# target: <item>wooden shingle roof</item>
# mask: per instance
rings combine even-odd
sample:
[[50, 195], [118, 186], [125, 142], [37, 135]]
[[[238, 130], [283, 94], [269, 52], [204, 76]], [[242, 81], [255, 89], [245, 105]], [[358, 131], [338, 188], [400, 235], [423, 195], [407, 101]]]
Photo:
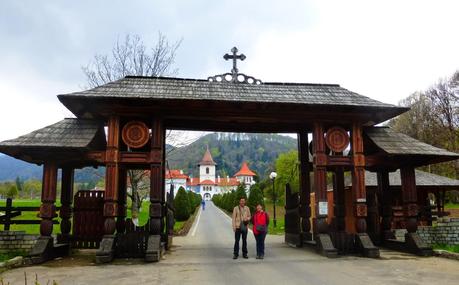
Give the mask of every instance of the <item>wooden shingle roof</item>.
[[204, 80], [158, 77], [148, 77], [128, 76], [119, 80], [88, 90], [67, 94], [59, 95], [60, 99], [68, 96], [118, 98], [159, 99], [213, 100], [222, 101], [255, 102], [271, 102], [316, 105], [337, 105], [399, 108], [393, 105], [384, 103], [353, 92], [334, 84], [267, 83], [258, 85], [211, 82]]
[[78, 156], [83, 151], [105, 149], [106, 143], [103, 123], [98, 121], [72, 118], [67, 118], [63, 120], [14, 139], [7, 140], [0, 143], [0, 151], [11, 156], [33, 163], [40, 163], [47, 159], [51, 159], [60, 155], [65, 159], [84, 159]]
[[[459, 189], [459, 180], [453, 179], [419, 170], [415, 170], [416, 182], [417, 187], [446, 187]], [[366, 171], [365, 176], [365, 182], [366, 186], [373, 187], [377, 187], [377, 173], [373, 172]], [[400, 170], [389, 173], [389, 182], [391, 186], [401, 186]], [[351, 177], [346, 177], [345, 182], [347, 187], [352, 185]]]
[[371, 128], [366, 128], [364, 132], [375, 144], [378, 147], [386, 153], [392, 155], [427, 155], [438, 156], [455, 157], [459, 158], [459, 154], [448, 151], [422, 142], [404, 134], [396, 132], [388, 127], [373, 127]]

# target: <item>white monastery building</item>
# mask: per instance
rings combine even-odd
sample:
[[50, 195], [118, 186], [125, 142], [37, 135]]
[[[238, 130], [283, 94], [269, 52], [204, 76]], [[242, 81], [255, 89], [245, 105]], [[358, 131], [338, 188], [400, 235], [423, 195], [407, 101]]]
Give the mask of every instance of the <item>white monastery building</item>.
[[256, 174], [250, 170], [246, 162], [243, 162], [240, 170], [232, 177], [221, 178], [220, 176], [216, 176], [216, 168], [217, 164], [214, 161], [208, 148], [207, 148], [202, 159], [198, 164], [199, 170], [199, 176], [194, 178], [185, 175], [182, 170], [170, 170], [166, 171], [165, 184], [167, 193], [169, 192], [172, 184], [174, 195], [181, 186], [188, 191], [192, 191], [201, 195], [203, 199], [208, 200], [212, 199], [213, 195], [235, 190], [240, 183], [244, 185], [247, 193], [252, 185], [255, 184], [254, 177]]

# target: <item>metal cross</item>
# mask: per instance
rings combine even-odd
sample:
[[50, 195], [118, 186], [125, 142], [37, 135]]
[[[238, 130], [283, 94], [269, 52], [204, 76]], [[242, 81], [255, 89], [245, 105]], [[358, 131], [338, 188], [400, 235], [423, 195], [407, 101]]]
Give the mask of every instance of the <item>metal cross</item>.
[[238, 50], [235, 46], [231, 49], [232, 55], [228, 54], [228, 53], [223, 56], [224, 59], [227, 60], [232, 59], [233, 61], [233, 69], [231, 70], [232, 74], [236, 74], [235, 75], [238, 73], [237, 64], [237, 59], [239, 59], [242, 61], [246, 59], [246, 56], [243, 54], [237, 55]]

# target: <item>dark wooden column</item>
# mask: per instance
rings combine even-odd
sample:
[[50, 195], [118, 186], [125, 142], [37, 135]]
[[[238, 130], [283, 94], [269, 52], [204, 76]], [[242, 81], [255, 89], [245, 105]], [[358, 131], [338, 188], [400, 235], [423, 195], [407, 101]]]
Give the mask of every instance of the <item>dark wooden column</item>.
[[59, 213], [61, 220], [60, 226], [61, 232], [61, 237], [63, 241], [68, 241], [69, 239], [71, 228], [72, 206], [73, 195], [74, 179], [74, 169], [70, 167], [62, 167], [61, 192], [61, 207]]
[[40, 212], [41, 221], [40, 226], [40, 235], [46, 237], [50, 237], [52, 233], [53, 227], [53, 223], [52, 221], [56, 216], [55, 202], [56, 198], [57, 176], [57, 167], [56, 163], [52, 162], [45, 162], [43, 169], [43, 175], [42, 190]]
[[320, 234], [328, 232], [328, 228], [327, 219], [328, 214], [327, 207], [328, 207], [327, 192], [326, 168], [327, 158], [325, 151], [324, 129], [321, 122], [314, 123], [313, 138], [313, 154], [314, 175], [315, 197], [316, 210], [315, 229], [315, 234]]
[[354, 122], [352, 129], [352, 152], [353, 158], [352, 181], [353, 200], [354, 204], [355, 223], [356, 233], [365, 233], [367, 230], [366, 218], [367, 216], [366, 193], [365, 180], [365, 159], [363, 145], [362, 129], [360, 124]]
[[345, 193], [344, 170], [342, 167], [338, 167], [335, 171], [333, 178], [333, 183], [334, 189], [333, 193], [334, 199], [334, 212], [336, 224], [336, 229], [338, 232], [345, 231]]
[[127, 213], [127, 171], [125, 168], [121, 168], [119, 171], [118, 198], [118, 213], [116, 227], [117, 233], [124, 233], [125, 231], [125, 221]]
[[108, 121], [108, 135], [106, 155], [106, 173], [105, 182], [104, 211], [105, 222], [104, 225], [104, 233], [107, 235], [112, 235], [115, 233], [116, 225], [115, 218], [118, 214], [118, 206], [117, 202], [118, 198], [119, 182], [119, 164], [118, 166], [119, 158], [120, 134], [120, 118], [117, 116], [111, 116]]
[[390, 187], [389, 177], [389, 173], [386, 169], [382, 171], [378, 171], [377, 175], [378, 189], [378, 194], [381, 199], [380, 203], [381, 203], [381, 211], [382, 216], [381, 223], [382, 239], [384, 240], [391, 239], [395, 238], [391, 228], [392, 220], [392, 195]]
[[416, 186], [415, 175], [415, 171], [413, 167], [404, 167], [400, 169], [401, 181], [402, 197], [404, 209], [405, 218], [406, 222], [406, 228], [409, 233], [415, 233], [417, 229], [417, 217], [418, 213], [417, 198]]
[[163, 231], [164, 224], [163, 217], [164, 217], [163, 208], [165, 194], [164, 187], [164, 153], [165, 129], [162, 120], [158, 119], [154, 119], [152, 123], [151, 153], [150, 155], [156, 159], [151, 159], [156, 162], [151, 164], [150, 169], [151, 172], [150, 177], [150, 207], [149, 211], [150, 219], [149, 218], [150, 226], [150, 235], [160, 235]]
[[298, 134], [298, 149], [300, 164], [300, 171], [299, 175], [300, 183], [300, 208], [299, 206], [301, 221], [301, 228], [303, 239], [312, 240], [310, 217], [311, 217], [310, 198], [311, 189], [310, 182], [309, 156], [308, 139], [308, 135], [306, 131], [303, 131]]

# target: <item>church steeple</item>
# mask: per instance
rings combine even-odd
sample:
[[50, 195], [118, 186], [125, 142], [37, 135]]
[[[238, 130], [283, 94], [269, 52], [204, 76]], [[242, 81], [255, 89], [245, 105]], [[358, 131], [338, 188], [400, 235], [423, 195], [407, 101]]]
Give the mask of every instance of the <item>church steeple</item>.
[[213, 160], [211, 153], [210, 153], [208, 145], [207, 146], [206, 151], [201, 161], [198, 165], [216, 165], [216, 164]]

